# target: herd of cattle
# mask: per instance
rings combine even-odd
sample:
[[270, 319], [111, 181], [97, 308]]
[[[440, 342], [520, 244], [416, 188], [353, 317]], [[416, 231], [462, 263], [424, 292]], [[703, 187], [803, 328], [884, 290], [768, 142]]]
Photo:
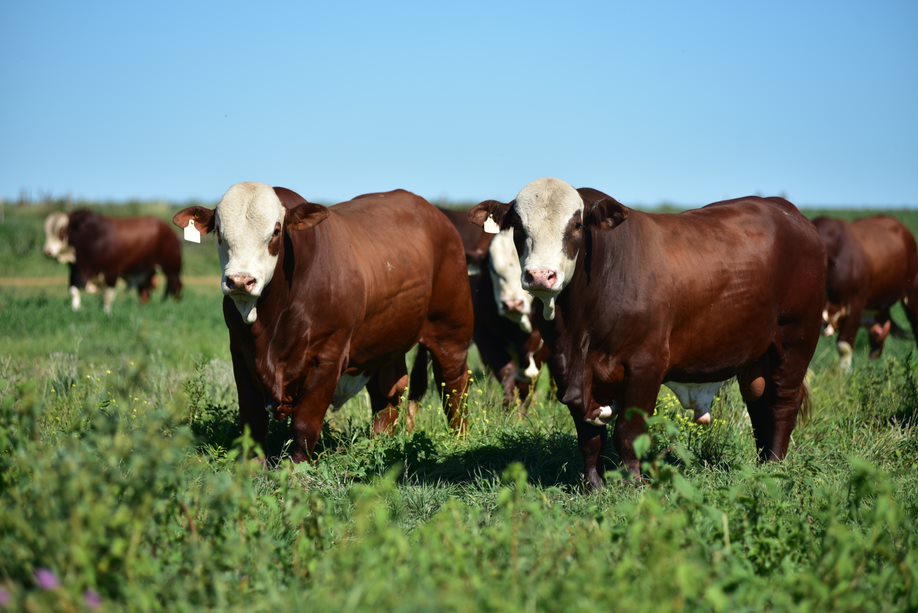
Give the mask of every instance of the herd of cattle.
[[[266, 438], [269, 416], [292, 421], [294, 462], [312, 457], [328, 407], [339, 407], [365, 387], [370, 395], [374, 433], [393, 430], [403, 395], [408, 391], [407, 426], [413, 427], [416, 408], [426, 389], [429, 358], [450, 426], [461, 432], [466, 428], [467, 352], [473, 339], [486, 366], [502, 384], [505, 404], [526, 403], [541, 365], [546, 363], [559, 397], [574, 418], [587, 486], [602, 487], [604, 467], [601, 456], [610, 422], [617, 451], [629, 472], [641, 474], [633, 443], [644, 431], [662, 384], [671, 389], [699, 423], [709, 423], [712, 401], [724, 382], [735, 377], [747, 406], [761, 460], [783, 459], [799, 413], [809, 405], [805, 377], [820, 334], [837, 332], [841, 367], [850, 370], [854, 337], [862, 323], [868, 326], [872, 358], [878, 357], [892, 328], [889, 308], [901, 300], [913, 331], [918, 329], [918, 254], [914, 238], [900, 222], [882, 215], [850, 223], [823, 218], [810, 222], [785, 199], [750, 197], [720, 202], [676, 215], [636, 212], [596, 189], [573, 187], [558, 179], [540, 179], [524, 187], [512, 202], [484, 201], [468, 211], [439, 210], [407, 190], [370, 194], [330, 207], [310, 203], [291, 190], [251, 182], [232, 185], [214, 209], [189, 206], [172, 219], [193, 240], [203, 234], [215, 234], [222, 271], [223, 308], [238, 393], [240, 422], [259, 443]], [[166, 296], [180, 297], [181, 248], [175, 232], [154, 218], [108, 218], [85, 211], [52, 214], [45, 223], [45, 254], [69, 265], [72, 308], [80, 308], [80, 291], [103, 283], [105, 310], [110, 313], [117, 279], [124, 278], [147, 300], [159, 268], [167, 278]], [[405, 354], [417, 345], [417, 356], [409, 376]]]

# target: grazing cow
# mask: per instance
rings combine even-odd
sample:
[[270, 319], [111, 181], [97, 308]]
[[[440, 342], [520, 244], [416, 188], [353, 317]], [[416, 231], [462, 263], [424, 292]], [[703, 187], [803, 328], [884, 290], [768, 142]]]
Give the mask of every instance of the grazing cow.
[[[474, 341], [484, 364], [493, 374], [504, 390], [504, 405], [509, 407], [519, 400], [524, 409], [528, 403], [530, 388], [546, 356], [540, 334], [532, 329], [529, 314], [532, 298], [520, 285], [519, 262], [509, 230], [495, 236], [487, 233], [468, 220], [468, 210], [441, 209], [456, 227], [463, 241], [469, 273], [469, 280], [475, 316]], [[412, 370], [412, 390], [425, 383], [426, 373]], [[417, 360], [416, 368], [424, 362]]]
[[783, 459], [800, 409], [807, 399], [804, 377], [817, 342], [824, 299], [825, 253], [814, 227], [786, 199], [750, 197], [723, 202], [675, 215], [640, 213], [593, 189], [575, 189], [558, 179], [541, 179], [526, 186], [512, 203], [482, 203], [470, 211], [470, 220], [483, 226], [489, 218], [501, 228], [512, 228], [523, 271], [522, 286], [539, 299], [542, 309], [534, 309], [534, 319], [551, 351], [549, 366], [561, 400], [571, 410], [585, 462], [584, 475], [589, 487], [601, 487], [604, 468], [600, 458], [608, 424], [617, 416], [613, 439], [626, 469], [639, 476], [640, 464], [633, 441], [646, 430], [645, 416], [652, 414], [661, 384], [667, 381], [685, 406], [706, 412], [722, 382], [736, 375], [751, 418], [761, 460]]
[[171, 296], [179, 300], [182, 285], [179, 275], [181, 268], [181, 245], [174, 231], [165, 223], [152, 217], [112, 218], [101, 216], [86, 210], [77, 210], [70, 214], [53, 213], [45, 220], [45, 236], [44, 255], [69, 265], [69, 287], [72, 309], [76, 311], [81, 307], [80, 291], [84, 289], [94, 294], [96, 284], [105, 284], [106, 288], [103, 294], [103, 309], [110, 315], [118, 278], [124, 278], [129, 287], [136, 287], [142, 303], [149, 300], [151, 290], [155, 287], [155, 271], [158, 266], [168, 279], [164, 297]]
[[837, 348], [843, 370], [848, 371], [851, 367], [854, 340], [861, 323], [869, 325], [870, 358], [877, 359], [882, 353], [885, 341], [891, 330], [890, 308], [897, 302], [901, 301], [913, 331], [918, 330], [918, 253], [914, 237], [899, 221], [887, 216], [874, 216], [849, 223], [844, 221], [821, 217], [813, 220], [827, 252], [827, 301], [824, 315], [826, 336], [838, 332]]
[[433, 356], [435, 380], [445, 395], [444, 404], [451, 427], [465, 430], [464, 403], [468, 374], [466, 360], [472, 332], [472, 310], [461, 241], [454, 227], [427, 201], [404, 190], [365, 195], [331, 207], [312, 204], [291, 190], [257, 183], [239, 183], [229, 189], [215, 208], [191, 207], [177, 213], [172, 222], [184, 229], [192, 220], [202, 233], [216, 233], [222, 269], [223, 308], [239, 399], [240, 422], [260, 444], [267, 434], [267, 408], [278, 420], [292, 416], [295, 463], [312, 456], [328, 406], [339, 407], [366, 386], [370, 395], [374, 433], [390, 432], [395, 426], [400, 398], [409, 383], [404, 356], [418, 342]]

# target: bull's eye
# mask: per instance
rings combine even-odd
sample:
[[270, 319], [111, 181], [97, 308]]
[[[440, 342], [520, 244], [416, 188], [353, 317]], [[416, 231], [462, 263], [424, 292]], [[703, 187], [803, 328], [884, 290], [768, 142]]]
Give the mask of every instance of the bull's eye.
[[272, 237], [277, 237], [279, 236], [281, 232], [281, 228], [280, 224], [276, 224], [276, 225], [273, 232]]
[[575, 229], [579, 230], [582, 229], [582, 223], [580, 222], [576, 222], [575, 225]]

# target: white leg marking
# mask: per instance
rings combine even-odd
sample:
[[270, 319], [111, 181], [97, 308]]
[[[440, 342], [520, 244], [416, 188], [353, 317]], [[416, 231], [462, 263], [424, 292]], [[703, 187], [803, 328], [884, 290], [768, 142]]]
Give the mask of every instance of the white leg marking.
[[852, 369], [852, 360], [853, 350], [850, 344], [844, 341], [837, 342], [837, 349], [840, 357], [840, 361], [839, 365], [842, 372], [846, 374], [850, 373]]
[[532, 354], [529, 354], [528, 359], [528, 365], [523, 374], [528, 378], [533, 379], [539, 375], [539, 369], [536, 365]]
[[69, 292], [71, 299], [71, 308], [74, 312], [80, 310], [81, 306], [81, 301], [80, 290], [75, 286], [70, 286]]
[[115, 299], [116, 289], [112, 287], [106, 287], [103, 294], [103, 310], [106, 315], [112, 315], [112, 305]]
[[670, 381], [664, 384], [676, 395], [683, 408], [693, 411], [696, 424], [709, 425], [712, 421], [710, 411], [715, 398], [726, 381], [706, 383], [683, 383]]
[[613, 419], [618, 412], [617, 402], [610, 405], [601, 406], [599, 414], [596, 418], [584, 420], [589, 424], [597, 426], [601, 426], [608, 425]]

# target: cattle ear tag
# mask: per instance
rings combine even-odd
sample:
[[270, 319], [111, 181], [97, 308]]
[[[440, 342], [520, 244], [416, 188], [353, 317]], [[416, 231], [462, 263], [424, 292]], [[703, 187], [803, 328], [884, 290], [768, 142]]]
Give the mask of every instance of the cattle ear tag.
[[195, 220], [189, 220], [188, 225], [184, 228], [183, 232], [183, 236], [186, 241], [197, 243], [201, 243], [201, 235], [199, 230], [195, 226]]
[[497, 234], [500, 232], [500, 228], [498, 224], [494, 221], [493, 215], [489, 215], [485, 221], [483, 225], [483, 229], [485, 233], [493, 234]]

